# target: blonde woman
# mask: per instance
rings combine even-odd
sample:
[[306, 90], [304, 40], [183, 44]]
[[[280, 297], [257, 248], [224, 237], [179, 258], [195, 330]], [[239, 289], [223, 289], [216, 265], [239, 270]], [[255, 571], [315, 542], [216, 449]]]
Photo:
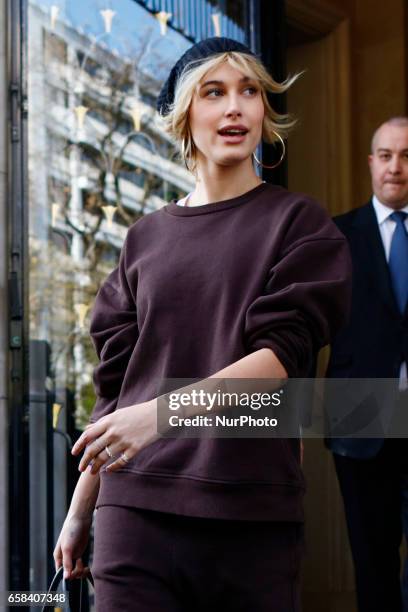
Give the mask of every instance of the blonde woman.
[[98, 293], [92, 313], [91, 333], [100, 361], [94, 375], [97, 400], [89, 425], [73, 449], [74, 455], [86, 448], [79, 467], [82, 473], [54, 553], [56, 566], [64, 565], [66, 578], [80, 577], [85, 570], [81, 559], [87, 540], [93, 511], [96, 504], [94, 566], [97, 612], [119, 609], [135, 612], [198, 612], [202, 611], [283, 612], [300, 611], [299, 574], [301, 561], [304, 481], [300, 465], [298, 440], [279, 439], [158, 438], [156, 403], [160, 381], [167, 378], [221, 379], [282, 379], [307, 375], [316, 352], [343, 323], [347, 310], [350, 280], [349, 257], [346, 242], [322, 208], [306, 196], [263, 182], [255, 173], [253, 155], [262, 137], [270, 143], [286, 133], [290, 121], [272, 110], [266, 92], [283, 92], [291, 83], [277, 84], [248, 48], [232, 39], [214, 38], [197, 43], [178, 60], [162, 90], [157, 106], [170, 133], [179, 144], [186, 164], [196, 177], [195, 189], [186, 197], [142, 218], [129, 229], [117, 268], [110, 274]]

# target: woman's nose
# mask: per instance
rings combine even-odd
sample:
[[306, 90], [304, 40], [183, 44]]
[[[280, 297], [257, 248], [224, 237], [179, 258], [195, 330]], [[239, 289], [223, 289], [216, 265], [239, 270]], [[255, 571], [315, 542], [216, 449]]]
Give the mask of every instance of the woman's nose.
[[226, 106], [225, 115], [228, 116], [234, 115], [233, 116], [241, 115], [241, 110], [238, 98], [238, 96], [234, 94], [229, 94], [231, 95], [226, 96], [227, 105]]

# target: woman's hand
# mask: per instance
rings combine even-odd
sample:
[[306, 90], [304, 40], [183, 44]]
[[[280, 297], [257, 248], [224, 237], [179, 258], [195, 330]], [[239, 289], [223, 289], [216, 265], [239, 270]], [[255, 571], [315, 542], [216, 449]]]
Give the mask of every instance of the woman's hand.
[[[62, 565], [64, 568], [64, 579], [81, 578], [89, 572], [89, 568], [84, 566], [81, 558], [87, 546], [92, 520], [92, 516], [79, 518], [74, 516], [68, 516], [65, 521], [63, 526], [53, 553], [56, 571]], [[73, 568], [73, 563], [75, 559], [75, 568]]]
[[78, 455], [83, 448], [87, 447], [78, 468], [83, 472], [92, 461], [91, 473], [96, 474], [104, 464], [112, 458], [117, 459], [106, 467], [107, 471], [112, 472], [124, 467], [132, 457], [136, 455], [138, 451], [158, 437], [157, 430], [157, 423], [156, 400], [118, 409], [113, 413], [99, 419], [96, 423], [88, 425], [72, 449], [72, 455]]

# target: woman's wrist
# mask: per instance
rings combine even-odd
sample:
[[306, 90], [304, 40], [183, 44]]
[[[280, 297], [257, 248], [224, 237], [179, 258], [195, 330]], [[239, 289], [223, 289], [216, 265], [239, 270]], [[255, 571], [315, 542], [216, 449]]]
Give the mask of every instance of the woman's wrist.
[[92, 520], [92, 518], [99, 490], [100, 479], [99, 474], [95, 475], [91, 475], [88, 471], [81, 475], [76, 486], [67, 515], [67, 519], [72, 518], [83, 520]]
[[157, 408], [158, 398], [154, 398], [154, 399], [144, 402], [148, 415], [150, 415], [150, 421], [152, 429], [152, 435], [156, 435], [158, 433], [157, 430]]
[[72, 519], [78, 520], [84, 522], [91, 522], [93, 517], [94, 507], [92, 509], [88, 509], [84, 510], [80, 509], [75, 509], [69, 510], [65, 522], [67, 522]]
[[81, 498], [73, 499], [67, 514], [67, 519], [72, 518], [83, 520], [91, 520], [95, 509], [96, 498], [97, 497], [93, 496], [88, 498]]

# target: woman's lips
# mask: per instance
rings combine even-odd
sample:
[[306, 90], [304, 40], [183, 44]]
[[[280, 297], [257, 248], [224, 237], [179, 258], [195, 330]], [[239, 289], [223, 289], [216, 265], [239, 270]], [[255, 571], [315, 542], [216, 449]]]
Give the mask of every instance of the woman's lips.
[[222, 133], [218, 135], [223, 139], [224, 142], [231, 143], [238, 143], [242, 142], [245, 138], [247, 134], [248, 133], [238, 134], [222, 134]]

